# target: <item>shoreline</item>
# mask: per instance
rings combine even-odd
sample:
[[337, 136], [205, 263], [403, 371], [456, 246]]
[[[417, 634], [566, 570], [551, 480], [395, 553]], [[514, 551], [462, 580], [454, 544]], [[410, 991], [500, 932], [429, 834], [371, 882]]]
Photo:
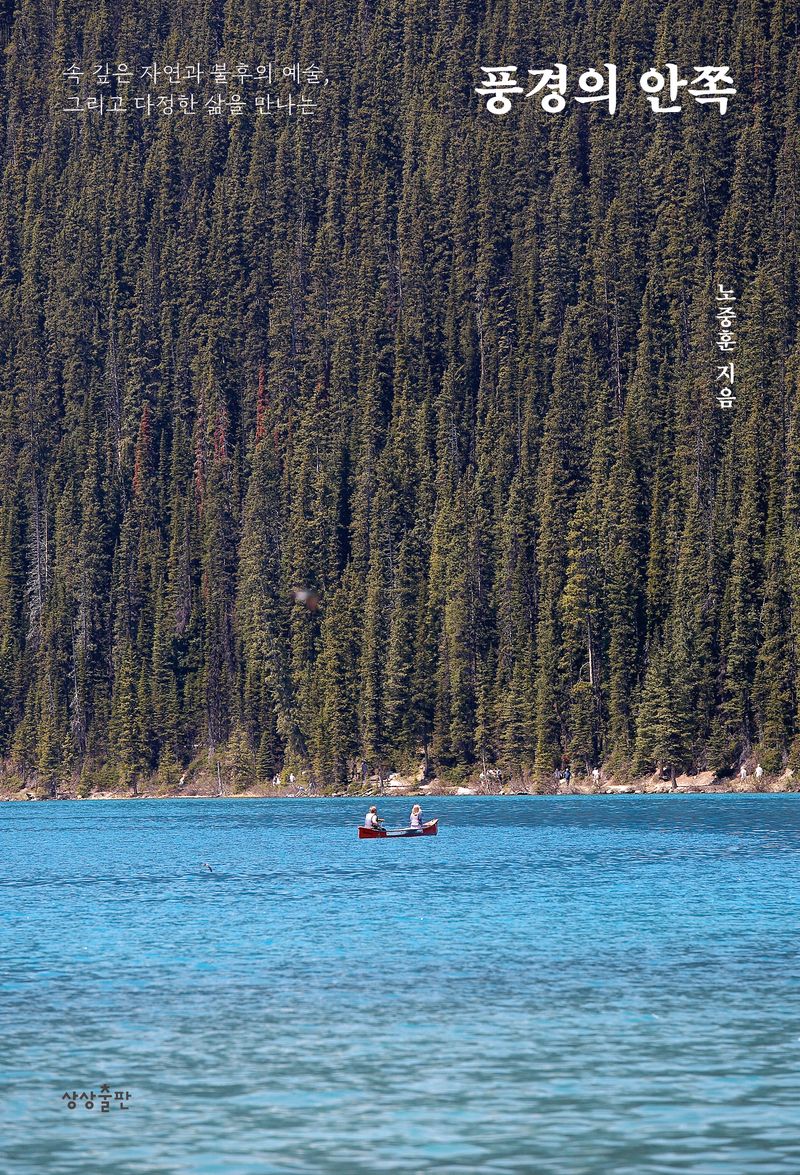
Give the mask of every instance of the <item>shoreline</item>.
[[536, 779], [527, 774], [505, 777], [496, 768], [460, 781], [433, 774], [394, 772], [385, 776], [374, 774], [352, 781], [350, 787], [327, 787], [311, 781], [307, 772], [301, 769], [281, 781], [243, 782], [237, 787], [230, 775], [204, 765], [168, 782], [154, 778], [137, 780], [135, 784], [87, 787], [77, 775], [63, 779], [51, 788], [35, 778], [22, 779], [11, 771], [0, 772], [0, 802], [163, 799], [307, 799], [343, 798], [384, 802], [393, 796], [399, 799], [486, 796], [498, 797], [535, 796], [657, 794], [783, 794], [800, 792], [800, 776], [790, 768], [757, 776], [754, 769], [743, 776], [709, 770], [677, 775], [673, 781], [658, 772], [636, 776], [610, 773], [595, 780], [591, 774], [572, 775], [570, 781], [552, 776]]
[[643, 787], [632, 784], [602, 784], [598, 787], [575, 785], [568, 788], [480, 790], [466, 787], [391, 788], [333, 792], [314, 789], [296, 789], [268, 787], [231, 792], [177, 790], [159, 791], [147, 789], [135, 793], [119, 790], [94, 792], [82, 796], [75, 791], [59, 790], [55, 796], [37, 794], [33, 789], [8, 790], [0, 791], [0, 802], [40, 802], [174, 800], [315, 800], [340, 799], [365, 800], [463, 798], [511, 799], [520, 797], [541, 799], [574, 796], [669, 795], [784, 795], [800, 793], [800, 782], [779, 777], [761, 781], [720, 780], [710, 784], [689, 782], [679, 784], [673, 787], [663, 781]]

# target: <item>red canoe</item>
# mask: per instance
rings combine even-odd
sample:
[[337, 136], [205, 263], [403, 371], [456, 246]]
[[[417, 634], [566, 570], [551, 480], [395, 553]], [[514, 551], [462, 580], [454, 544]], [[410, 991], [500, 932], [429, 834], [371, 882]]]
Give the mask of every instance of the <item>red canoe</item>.
[[358, 839], [380, 839], [390, 837], [415, 837], [424, 835], [429, 836], [437, 836], [438, 826], [438, 818], [423, 823], [422, 830], [409, 828], [393, 829], [375, 829], [358, 826]]

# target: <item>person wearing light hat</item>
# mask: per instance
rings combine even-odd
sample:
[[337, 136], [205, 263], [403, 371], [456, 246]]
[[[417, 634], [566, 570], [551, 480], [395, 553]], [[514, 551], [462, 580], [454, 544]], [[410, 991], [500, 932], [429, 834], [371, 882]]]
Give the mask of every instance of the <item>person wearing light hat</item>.
[[365, 817], [364, 826], [369, 829], [378, 829], [382, 827], [382, 820], [378, 817], [377, 808], [374, 804], [370, 808]]

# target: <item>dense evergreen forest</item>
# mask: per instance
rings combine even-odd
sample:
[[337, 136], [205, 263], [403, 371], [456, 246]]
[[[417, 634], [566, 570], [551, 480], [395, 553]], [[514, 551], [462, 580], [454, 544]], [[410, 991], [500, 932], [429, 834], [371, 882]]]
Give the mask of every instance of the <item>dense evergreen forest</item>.
[[[6, 0], [2, 8], [2, 189], [0, 209], [0, 756], [7, 772], [54, 789], [67, 776], [91, 786], [175, 778], [195, 759], [225, 754], [240, 783], [304, 768], [319, 785], [340, 787], [363, 772], [427, 768], [455, 781], [491, 768], [542, 780], [567, 761], [625, 772], [733, 766], [755, 755], [772, 772], [800, 757], [800, 150], [797, 5], [789, 0], [234, 0]], [[68, 66], [131, 61], [253, 62], [317, 62], [326, 74], [313, 114], [188, 115], [64, 113]], [[610, 61], [619, 67], [619, 107], [568, 100], [560, 113], [524, 97], [498, 117], [478, 94], [482, 65], [517, 65], [520, 76], [562, 61], [575, 73]], [[728, 64], [737, 90], [726, 113], [681, 94], [682, 114], [655, 114], [637, 86], [640, 73], [664, 65]], [[720, 360], [715, 292], [720, 281], [736, 292], [736, 353]], [[735, 358], [735, 405], [720, 409], [716, 365]]]

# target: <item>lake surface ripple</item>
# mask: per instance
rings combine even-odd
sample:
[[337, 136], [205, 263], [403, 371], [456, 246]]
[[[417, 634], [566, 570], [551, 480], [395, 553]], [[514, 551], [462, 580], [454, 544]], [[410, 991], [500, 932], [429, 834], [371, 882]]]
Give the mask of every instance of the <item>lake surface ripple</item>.
[[[0, 1170], [35, 1175], [448, 1172], [742, 1175], [800, 1171], [800, 943], [800, 795], [473, 798], [427, 800], [424, 815], [442, 817], [438, 838], [359, 842], [354, 831], [368, 804], [361, 800], [7, 803], [0, 806], [0, 1012], [2, 1016]], [[68, 1109], [61, 1093], [95, 1090], [103, 1083], [132, 1094], [126, 1110]], [[393, 823], [404, 823], [412, 800], [389, 799], [379, 805]]]

